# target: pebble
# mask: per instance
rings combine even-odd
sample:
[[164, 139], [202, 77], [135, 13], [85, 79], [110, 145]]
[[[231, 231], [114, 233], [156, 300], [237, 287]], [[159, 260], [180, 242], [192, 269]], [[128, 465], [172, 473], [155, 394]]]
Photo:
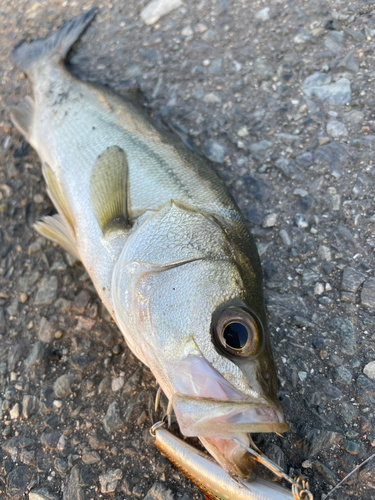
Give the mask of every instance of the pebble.
[[366, 279], [366, 275], [360, 272], [349, 266], [348, 266], [343, 269], [341, 284], [341, 300], [349, 302], [355, 303], [356, 298], [356, 294], [359, 288]]
[[52, 303], [56, 298], [58, 283], [57, 277], [53, 275], [49, 276], [43, 278], [40, 284], [36, 295], [35, 302], [36, 305], [47, 305]]
[[342, 434], [335, 432], [327, 430], [313, 429], [307, 432], [306, 438], [309, 443], [309, 457], [313, 457], [319, 454], [324, 450], [330, 449], [333, 446], [341, 444], [343, 440]]
[[352, 375], [350, 371], [346, 368], [344, 366], [340, 366], [335, 369], [335, 383], [338, 384], [343, 385], [347, 385], [351, 383], [352, 381]]
[[52, 431], [54, 432], [47, 433], [43, 433], [40, 438], [42, 445], [48, 448], [53, 450], [56, 449], [61, 435], [61, 432], [57, 431]]
[[249, 132], [246, 126], [243, 126], [245, 127], [241, 127], [237, 132], [237, 135], [240, 137], [245, 137], [249, 135]]
[[295, 177], [296, 170], [296, 166], [294, 161], [292, 159], [288, 159], [282, 157], [275, 161], [275, 166], [282, 171], [285, 176], [291, 179]]
[[58, 500], [57, 496], [49, 492], [50, 491], [46, 488], [42, 488], [38, 490], [33, 490], [29, 492], [29, 495], [28, 500]]
[[118, 403], [115, 401], [108, 406], [107, 412], [103, 420], [103, 426], [106, 432], [110, 434], [117, 429], [123, 425], [123, 421], [120, 417], [120, 411]]
[[38, 408], [38, 399], [36, 396], [30, 395], [25, 395], [23, 396], [22, 407], [22, 412], [23, 418], [27, 420], [28, 419], [37, 412]]
[[358, 454], [360, 450], [360, 446], [359, 444], [349, 440], [344, 439], [344, 449], [349, 453], [353, 455], [358, 455]]
[[82, 454], [82, 462], [87, 465], [92, 465], [100, 462], [101, 460], [101, 458], [99, 454], [95, 451], [87, 451]]
[[71, 470], [68, 481], [65, 485], [64, 490], [64, 500], [85, 500], [86, 497], [85, 492], [81, 486], [81, 470], [79, 465], [74, 465]]
[[183, 6], [183, 2], [180, 0], [152, 0], [147, 6], [143, 8], [140, 15], [143, 22], [147, 25], [153, 25], [162, 17], [179, 8]]
[[16, 420], [19, 418], [20, 414], [20, 407], [19, 403], [16, 403], [10, 410], [10, 417], [12, 420]]
[[270, 18], [270, 7], [266, 7], [261, 10], [257, 12], [255, 17], [258, 19], [259, 19], [264, 22], [269, 20]]
[[329, 262], [332, 260], [332, 256], [330, 247], [326, 245], [320, 245], [318, 248], [317, 254], [321, 261]]
[[336, 317], [331, 322], [331, 327], [333, 331], [337, 334], [342, 343], [341, 351], [345, 354], [349, 355], [353, 355], [357, 349], [356, 336], [353, 323], [347, 318], [341, 317]]
[[211, 74], [218, 76], [220, 76], [222, 72], [222, 59], [214, 59], [211, 63], [208, 70]]
[[101, 487], [101, 493], [113, 493], [117, 489], [118, 481], [122, 479], [123, 473], [121, 469], [112, 469], [99, 476], [99, 480]]
[[321, 283], [317, 283], [314, 288], [314, 295], [322, 295], [324, 293], [325, 289], [323, 284]]
[[35, 364], [39, 363], [43, 359], [45, 351], [45, 347], [43, 343], [42, 342], [38, 340], [33, 346], [33, 347], [29, 355], [24, 362], [24, 363], [27, 367], [31, 367]]
[[28, 299], [28, 295], [24, 292], [23, 291], [20, 295], [20, 299], [21, 303], [26, 303]]
[[202, 98], [203, 102], [210, 104], [216, 104], [221, 103], [221, 99], [217, 95], [213, 93], [210, 93], [206, 95]]
[[263, 220], [263, 222], [262, 224], [264, 228], [268, 228], [273, 227], [276, 225], [278, 214], [276, 213], [271, 213], [267, 215], [266, 216]]
[[363, 369], [363, 373], [371, 380], [375, 381], [375, 361], [370, 361], [372, 362], [367, 363]]
[[294, 221], [296, 225], [299, 229], [306, 229], [308, 226], [309, 225], [304, 215], [300, 214], [296, 214], [294, 220]]
[[209, 139], [209, 140], [205, 142], [202, 146], [202, 151], [205, 156], [212, 161], [218, 163], [223, 163], [225, 158], [225, 148], [213, 139]]
[[55, 331], [52, 324], [44, 317], [42, 317], [38, 333], [38, 337], [40, 341], [47, 344], [51, 343], [54, 339], [55, 333]]
[[361, 293], [361, 304], [372, 309], [374, 309], [375, 307], [375, 278], [368, 278], [364, 283]]
[[334, 83], [328, 85], [314, 86], [307, 86], [302, 85], [302, 89], [305, 95], [311, 98], [315, 97], [324, 102], [329, 104], [336, 105], [343, 105], [349, 102], [351, 98], [351, 85], [349, 80], [345, 78], [341, 78], [341, 79]]
[[311, 152], [307, 152], [298, 156], [296, 159], [297, 164], [303, 167], [308, 167], [312, 164], [313, 160], [313, 157]]
[[115, 392], [119, 390], [123, 387], [125, 382], [124, 375], [120, 375], [119, 377], [115, 377], [112, 381], [111, 387], [113, 392]]
[[57, 378], [53, 385], [53, 389], [56, 397], [59, 398], [63, 399], [67, 397], [71, 394], [71, 385], [74, 379], [74, 376], [70, 374], [64, 374]]
[[91, 294], [86, 290], [82, 290], [75, 298], [73, 303], [73, 307], [75, 308], [78, 313], [82, 314], [85, 310], [89, 303], [91, 299]]
[[61, 474], [65, 474], [68, 470], [68, 465], [66, 461], [58, 457], [56, 457], [54, 462], [54, 466], [58, 473], [59, 472]]
[[281, 238], [283, 243], [286, 247], [290, 247], [292, 243], [288, 233], [285, 229], [281, 229], [279, 233], [280, 237]]
[[157, 482], [155, 482], [144, 498], [144, 500], [175, 500], [175, 498], [172, 493], [171, 491], [161, 484]]
[[345, 122], [353, 124], [353, 125], [362, 124], [365, 116], [364, 113], [358, 110], [353, 109], [349, 112], [343, 115], [343, 119]]
[[17, 466], [11, 471], [7, 477], [6, 484], [6, 490], [8, 495], [12, 498], [19, 498], [26, 494], [32, 477], [32, 473], [30, 468], [26, 466]]

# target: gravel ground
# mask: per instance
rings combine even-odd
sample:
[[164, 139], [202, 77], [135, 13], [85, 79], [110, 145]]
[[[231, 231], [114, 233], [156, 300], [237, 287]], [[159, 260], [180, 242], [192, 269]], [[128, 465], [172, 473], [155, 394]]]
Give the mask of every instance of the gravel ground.
[[[152, 114], [178, 125], [211, 160], [237, 201], [257, 241], [263, 265], [271, 335], [280, 381], [279, 394], [291, 429], [283, 438], [268, 434], [255, 436], [259, 447], [291, 473], [306, 473], [316, 499], [320, 499], [343, 477], [375, 451], [375, 333], [373, 325], [375, 306], [374, 226], [375, 218], [373, 143], [375, 139], [374, 88], [375, 11], [371, 2], [281, 0], [273, 2], [214, 0], [171, 2], [173, 10], [157, 21], [153, 8], [143, 11], [147, 2], [133, 0], [97, 5], [101, 11], [69, 57], [72, 72], [84, 80], [102, 83], [120, 92], [139, 87]], [[20, 39], [45, 36], [58, 25], [92, 5], [86, 1], [2, 1], [0, 67], [2, 88], [0, 130], [0, 498], [40, 500], [85, 500], [102, 498], [162, 500], [203, 498], [196, 488], [154, 449], [148, 428], [163, 413], [153, 414], [156, 386], [152, 374], [133, 357], [99, 300], [84, 268], [58, 247], [37, 236], [31, 224], [54, 209], [46, 193], [37, 156], [11, 125], [5, 106], [15, 104], [30, 90], [26, 78], [10, 59], [10, 50]], [[335, 499], [374, 499], [375, 460], [371, 460], [329, 497]]]

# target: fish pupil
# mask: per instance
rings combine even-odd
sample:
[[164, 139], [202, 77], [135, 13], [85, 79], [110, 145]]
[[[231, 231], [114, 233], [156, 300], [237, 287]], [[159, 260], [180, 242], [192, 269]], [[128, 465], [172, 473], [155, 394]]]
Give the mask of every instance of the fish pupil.
[[226, 326], [223, 333], [223, 337], [225, 341], [227, 346], [236, 349], [242, 349], [246, 344], [248, 340], [248, 333], [247, 329], [244, 325], [240, 323], [234, 322]]

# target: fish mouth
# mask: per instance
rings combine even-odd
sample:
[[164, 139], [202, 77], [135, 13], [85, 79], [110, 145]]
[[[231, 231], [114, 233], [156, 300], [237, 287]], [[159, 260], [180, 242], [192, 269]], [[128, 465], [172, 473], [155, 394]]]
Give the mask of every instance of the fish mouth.
[[232, 439], [236, 434], [251, 433], [286, 432], [290, 426], [285, 422], [283, 412], [277, 407], [270, 404], [266, 404], [232, 401], [220, 401], [203, 398], [194, 398], [178, 394], [173, 396], [172, 401], [177, 420], [179, 424], [181, 431], [184, 435], [191, 437], [195, 436], [207, 438], [224, 439]]

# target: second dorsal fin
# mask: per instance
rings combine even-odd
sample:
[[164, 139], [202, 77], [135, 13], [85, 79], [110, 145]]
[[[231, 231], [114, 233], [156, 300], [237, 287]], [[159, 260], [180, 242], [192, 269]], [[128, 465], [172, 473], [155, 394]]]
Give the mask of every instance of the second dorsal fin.
[[90, 182], [90, 197], [92, 206], [94, 213], [103, 235], [113, 230], [124, 229], [128, 228], [128, 213], [127, 209], [128, 203], [128, 165], [125, 153], [119, 146], [109, 146], [96, 160], [92, 170]]

